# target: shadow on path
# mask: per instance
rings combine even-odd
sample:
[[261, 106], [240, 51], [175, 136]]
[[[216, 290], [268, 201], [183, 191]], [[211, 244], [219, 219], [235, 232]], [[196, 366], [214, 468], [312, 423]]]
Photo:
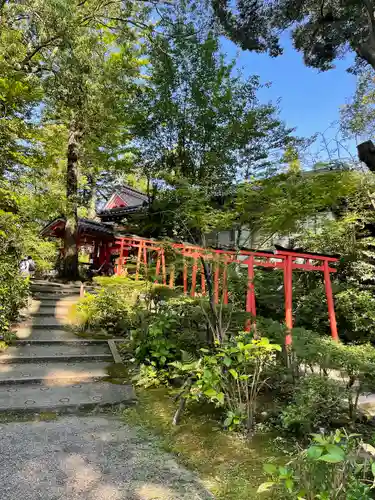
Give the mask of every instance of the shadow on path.
[[1, 500], [8, 500], [55, 500], [60, 499], [79, 500], [206, 500], [215, 498], [207, 492], [194, 474], [179, 466], [171, 456], [160, 451], [157, 447], [138, 436], [136, 431], [113, 417], [64, 417], [55, 421], [47, 422], [10, 423], [1, 425], [1, 448], [2, 464], [0, 468]]

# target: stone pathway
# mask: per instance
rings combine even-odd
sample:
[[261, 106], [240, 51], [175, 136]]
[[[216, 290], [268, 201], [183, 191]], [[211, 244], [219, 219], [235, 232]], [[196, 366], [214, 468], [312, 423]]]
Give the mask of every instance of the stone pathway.
[[79, 298], [80, 285], [67, 285], [42, 281], [34, 281], [32, 285], [33, 298], [29, 312], [29, 317], [18, 326], [15, 331], [18, 339], [4, 352], [0, 354], [0, 412], [10, 412], [71, 411], [120, 404], [132, 404], [135, 398], [132, 387], [128, 385], [114, 385], [104, 380], [108, 377], [108, 367], [119, 360], [114, 341], [88, 339], [80, 340], [67, 328], [69, 309]]
[[16, 329], [18, 340], [0, 356], [0, 411], [5, 413], [5, 423], [0, 424], [0, 500], [154, 500], [207, 500], [212, 498], [195, 475], [177, 464], [174, 459], [143, 438], [136, 429], [131, 428], [107, 412], [101, 416], [56, 416], [54, 420], [42, 421], [10, 422], [8, 415], [45, 412], [51, 418], [51, 411], [60, 413], [104, 406], [134, 403], [135, 396], [131, 385], [115, 385], [105, 381], [108, 365], [119, 360], [113, 341], [79, 340], [66, 327], [69, 306], [79, 298], [79, 288], [37, 282], [33, 287], [33, 299], [30, 318]]
[[139, 436], [138, 431], [127, 426], [117, 419], [109, 417], [68, 417], [64, 416], [55, 421], [42, 422], [11, 423], [0, 425], [1, 447], [1, 463], [0, 470], [1, 500], [186, 500], [207, 500], [213, 498], [204, 488], [196, 476], [177, 464], [173, 458]]

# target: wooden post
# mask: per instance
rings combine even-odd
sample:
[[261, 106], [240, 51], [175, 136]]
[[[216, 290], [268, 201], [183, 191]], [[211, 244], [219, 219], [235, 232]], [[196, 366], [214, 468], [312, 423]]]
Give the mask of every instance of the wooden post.
[[188, 279], [187, 281], [188, 268], [186, 258], [184, 257], [183, 275], [183, 282], [184, 294], [187, 294], [188, 288]]
[[166, 285], [166, 273], [165, 256], [164, 251], [162, 248], [161, 255], [162, 271], [163, 281], [163, 285]]
[[147, 248], [145, 243], [143, 246], [143, 253], [144, 267], [145, 273], [147, 276], [148, 271], [147, 254]]
[[154, 283], [158, 283], [158, 278], [160, 273], [161, 259], [161, 251], [159, 248], [158, 253], [156, 265], [155, 278], [155, 279]]
[[117, 274], [121, 274], [123, 269], [123, 253], [124, 241], [125, 240], [121, 239], [120, 249], [119, 264], [117, 268]]
[[192, 270], [192, 278], [191, 293], [191, 297], [195, 297], [196, 286], [197, 270], [198, 268], [197, 263], [197, 259], [195, 256], [194, 258]]
[[291, 345], [292, 341], [291, 331], [293, 327], [292, 304], [292, 255], [287, 255], [284, 259], [284, 283], [285, 305], [285, 321], [288, 332], [286, 336], [285, 341], [286, 346]]
[[219, 276], [220, 270], [220, 263], [218, 258], [217, 261], [215, 265], [214, 280], [214, 296], [215, 304], [218, 304], [219, 302], [219, 280], [220, 274]]
[[126, 277], [128, 272], [127, 269], [127, 261], [129, 254], [129, 250], [127, 249], [125, 250], [124, 251], [123, 261], [122, 265], [124, 269], [124, 274]]
[[246, 331], [250, 331], [251, 327], [252, 319], [255, 318], [256, 314], [255, 290], [254, 287], [254, 257], [251, 255], [247, 261], [248, 269], [248, 282], [246, 302], [246, 312], [250, 313], [250, 317], [245, 326]]
[[206, 295], [206, 284], [204, 270], [203, 264], [201, 267], [201, 291], [202, 295]]
[[227, 267], [228, 263], [226, 259], [224, 263], [223, 276], [223, 302], [226, 306], [228, 303], [228, 298], [227, 279]]
[[139, 243], [138, 251], [136, 268], [136, 272], [135, 279], [138, 280], [139, 278], [139, 273], [141, 261], [142, 253], [143, 242], [141, 240]]
[[329, 268], [329, 264], [327, 260], [324, 260], [323, 269], [324, 267], [324, 277], [326, 297], [327, 298], [328, 312], [332, 337], [335, 341], [339, 341], [339, 338], [337, 330], [337, 326], [334, 308], [334, 304], [330, 276]]

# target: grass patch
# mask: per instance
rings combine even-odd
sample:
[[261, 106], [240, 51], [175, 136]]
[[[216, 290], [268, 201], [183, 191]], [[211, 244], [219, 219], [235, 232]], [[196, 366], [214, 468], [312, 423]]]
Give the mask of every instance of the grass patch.
[[152, 436], [163, 449], [176, 455], [179, 462], [198, 473], [207, 488], [214, 494], [216, 499], [235, 500], [246, 500], [260, 498], [256, 493], [257, 488], [265, 479], [263, 472], [263, 463], [278, 461], [278, 463], [285, 461], [285, 454], [280, 447], [284, 445], [271, 434], [262, 434], [249, 440], [237, 434], [223, 431], [220, 427], [211, 410], [205, 409], [187, 410], [179, 426], [175, 427], [171, 424], [175, 406], [167, 390], [159, 389], [137, 390], [138, 404], [134, 407], [125, 410], [123, 414], [125, 421], [129, 424], [140, 427], [148, 437]]

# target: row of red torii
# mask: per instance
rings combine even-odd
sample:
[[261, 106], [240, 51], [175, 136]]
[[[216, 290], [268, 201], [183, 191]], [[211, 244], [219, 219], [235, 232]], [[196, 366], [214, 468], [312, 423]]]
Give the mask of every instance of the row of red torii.
[[[227, 275], [227, 265], [235, 263], [247, 266], [248, 278], [246, 301], [246, 310], [253, 319], [256, 315], [256, 305], [254, 285], [254, 267], [277, 268], [283, 270], [285, 303], [285, 323], [289, 332], [293, 326], [292, 301], [292, 276], [293, 268], [308, 271], [323, 271], [331, 334], [333, 339], [338, 341], [338, 336], [330, 274], [337, 271], [331, 265], [338, 261], [337, 257], [318, 254], [284, 250], [277, 250], [273, 252], [257, 251], [235, 251], [204, 248], [188, 244], [176, 243], [169, 243], [137, 237], [117, 237], [115, 242], [109, 250], [107, 254], [115, 252], [119, 256], [116, 263], [115, 272], [120, 275], [126, 273], [131, 250], [136, 248], [136, 260], [135, 279], [139, 279], [142, 268], [147, 270], [151, 260], [151, 255], [156, 256], [155, 281], [167, 285], [167, 275], [165, 251], [168, 245], [183, 257], [183, 286], [185, 294], [196, 295], [198, 275], [201, 281], [200, 286], [201, 295], [206, 293], [206, 280], [201, 258], [214, 263], [212, 280], [215, 302], [228, 304]], [[174, 273], [170, 273], [168, 285], [174, 287]], [[290, 332], [285, 339], [287, 346], [292, 341]], [[190, 280], [188, 280], [188, 268], [191, 268]], [[187, 265], [190, 260], [191, 266]]]

